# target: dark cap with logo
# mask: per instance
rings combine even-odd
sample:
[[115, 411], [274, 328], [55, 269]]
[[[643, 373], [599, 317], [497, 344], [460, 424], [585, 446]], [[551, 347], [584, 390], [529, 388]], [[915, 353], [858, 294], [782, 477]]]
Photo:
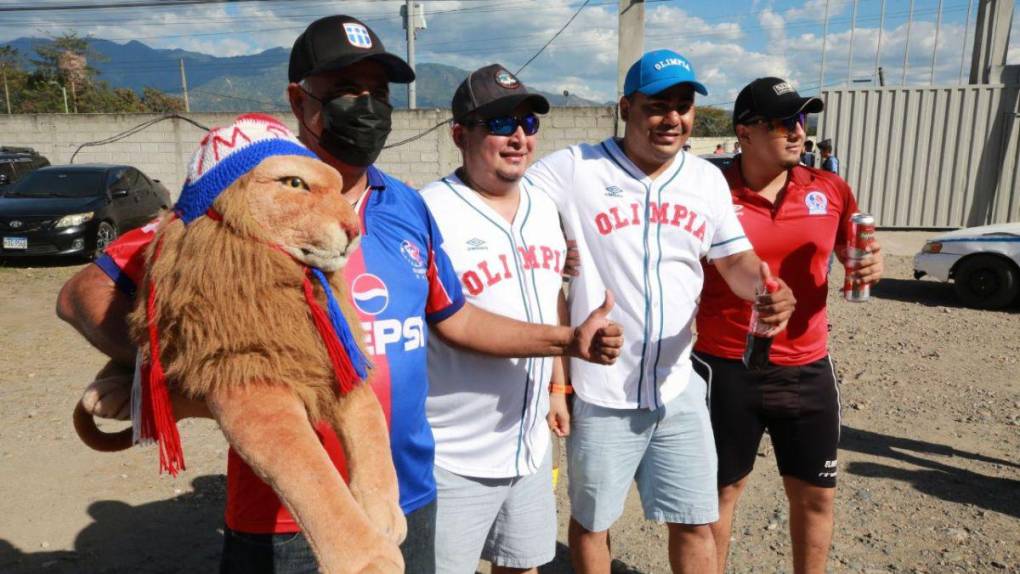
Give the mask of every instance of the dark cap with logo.
[[498, 64], [492, 64], [474, 71], [458, 86], [451, 103], [454, 120], [459, 122], [464, 120], [469, 114], [474, 113], [484, 119], [508, 115], [522, 103], [529, 103], [533, 112], [544, 114], [550, 110], [550, 104], [544, 96], [530, 92], [514, 75]]
[[773, 77], [755, 79], [741, 90], [734, 105], [733, 118], [734, 125], [745, 123], [754, 119], [785, 119], [800, 113], [817, 113], [822, 111], [824, 106], [823, 101], [816, 97], [801, 97], [791, 84], [785, 80]]
[[288, 75], [290, 82], [295, 83], [309, 76], [341, 69], [366, 59], [375, 61], [382, 65], [390, 82], [399, 83], [411, 83], [415, 77], [413, 70], [403, 59], [386, 51], [380, 39], [367, 25], [352, 17], [343, 15], [322, 18], [310, 24], [295, 41], [290, 56]]

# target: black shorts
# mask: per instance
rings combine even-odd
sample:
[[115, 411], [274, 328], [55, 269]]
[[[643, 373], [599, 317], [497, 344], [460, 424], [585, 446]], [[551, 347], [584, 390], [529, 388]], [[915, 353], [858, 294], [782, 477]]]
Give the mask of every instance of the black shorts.
[[735, 483], [750, 473], [753, 468], [762, 434], [767, 428], [772, 442], [781, 475], [795, 477], [816, 486], [835, 487], [837, 471], [837, 450], [841, 427], [839, 390], [833, 366], [829, 357], [801, 366], [770, 366], [758, 372], [748, 371], [740, 360], [725, 359], [701, 353], [694, 353], [693, 363], [696, 371], [708, 382], [710, 410], [718, 457], [718, 484], [723, 486]]

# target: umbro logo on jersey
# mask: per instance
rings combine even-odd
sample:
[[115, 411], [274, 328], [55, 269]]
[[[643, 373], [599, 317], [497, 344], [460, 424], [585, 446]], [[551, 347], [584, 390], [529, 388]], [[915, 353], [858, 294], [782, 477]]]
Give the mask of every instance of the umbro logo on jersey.
[[488, 248], [485, 241], [479, 238], [474, 238], [467, 241], [468, 251], [487, 250]]
[[616, 186], [607, 186], [605, 195], [608, 197], [612, 197], [617, 198], [623, 197], [623, 190]]

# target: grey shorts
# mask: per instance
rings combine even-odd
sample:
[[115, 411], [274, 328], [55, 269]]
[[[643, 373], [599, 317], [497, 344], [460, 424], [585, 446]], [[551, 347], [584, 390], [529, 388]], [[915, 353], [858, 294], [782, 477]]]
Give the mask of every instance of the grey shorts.
[[534, 474], [522, 477], [499, 479], [466, 477], [435, 467], [437, 489], [436, 550], [436, 570], [438, 574], [471, 574], [475, 572], [480, 558], [499, 566], [515, 568], [530, 568], [549, 563], [555, 556], [557, 533], [555, 500], [552, 485], [551, 456], [548, 452], [543, 463]]
[[643, 409], [610, 409], [587, 403], [577, 396], [573, 403], [571, 434], [568, 438], [568, 468], [571, 515], [585, 529], [596, 532], [606, 530], [621, 516], [632, 481], [636, 480], [645, 516], [650, 521], [694, 525], [711, 523], [718, 520], [717, 459], [706, 399], [706, 383], [697, 374], [692, 374], [691, 382], [681, 395], [654, 411]]

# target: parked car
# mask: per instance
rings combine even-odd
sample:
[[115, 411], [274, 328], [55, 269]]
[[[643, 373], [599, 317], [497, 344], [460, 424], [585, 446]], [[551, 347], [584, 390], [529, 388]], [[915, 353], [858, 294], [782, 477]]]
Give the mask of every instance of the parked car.
[[23, 147], [0, 146], [0, 191], [35, 170], [50, 165], [49, 160], [31, 148]]
[[85, 164], [52, 166], [39, 169], [0, 191], [0, 257], [55, 255], [80, 255], [90, 258], [96, 257], [122, 232], [144, 225], [171, 205], [170, 193], [158, 180], [152, 180], [137, 169], [126, 165]]
[[1017, 299], [1020, 292], [1020, 222], [967, 228], [939, 235], [928, 240], [914, 259], [914, 276], [916, 280], [926, 275], [944, 282], [953, 281], [955, 291], [964, 304], [977, 308], [994, 309], [1005, 307]]
[[720, 170], [725, 171], [733, 162], [737, 154], [729, 153], [722, 154], [707, 154], [698, 156], [717, 166]]

